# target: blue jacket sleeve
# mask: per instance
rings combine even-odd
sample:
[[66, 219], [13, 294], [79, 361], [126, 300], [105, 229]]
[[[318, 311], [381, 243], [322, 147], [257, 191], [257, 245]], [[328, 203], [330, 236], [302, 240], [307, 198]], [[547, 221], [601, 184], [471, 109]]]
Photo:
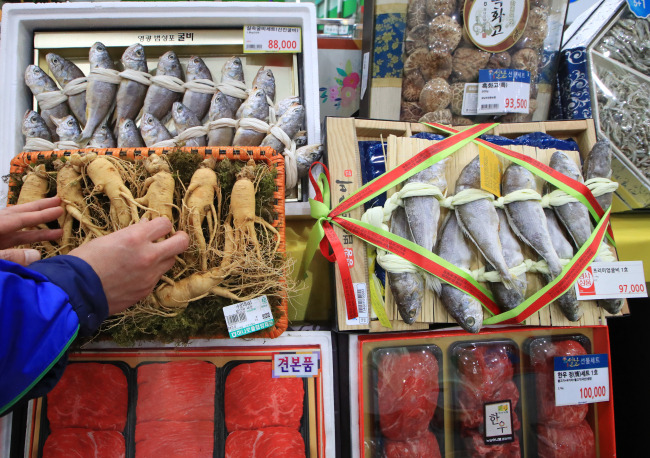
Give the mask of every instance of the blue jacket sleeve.
[[55, 385], [65, 368], [68, 348], [77, 335], [92, 335], [108, 314], [108, 306], [100, 279], [86, 262], [73, 256], [57, 256], [31, 264], [28, 269], [10, 262], [0, 260], [0, 375], [0, 415], [9, 409], [20, 400], [44, 395]]

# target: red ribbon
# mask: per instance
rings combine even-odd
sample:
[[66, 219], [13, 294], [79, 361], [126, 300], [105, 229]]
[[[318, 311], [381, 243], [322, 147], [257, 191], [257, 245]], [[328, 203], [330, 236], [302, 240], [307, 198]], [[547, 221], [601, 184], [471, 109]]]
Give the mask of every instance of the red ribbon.
[[517, 323], [521, 323], [532, 315], [540, 310], [554, 298], [572, 287], [578, 278], [598, 252], [602, 240], [605, 234], [605, 231], [608, 226], [609, 215], [607, 215], [605, 221], [598, 231], [593, 241], [559, 281], [544, 294], [535, 301], [524, 311], [515, 318], [503, 322], [503, 324]]
[[[574, 189], [584, 196], [594, 209], [598, 217], [598, 221], [602, 218], [605, 212], [593, 195], [590, 189], [583, 183], [565, 175], [545, 164], [529, 156], [524, 155], [495, 144], [489, 142], [477, 137], [476, 141], [498, 151], [507, 156], [512, 157], [525, 162], [531, 165]], [[459, 132], [448, 126], [435, 123], [425, 123], [427, 125], [452, 134]], [[610, 224], [607, 230], [610, 237], [614, 240], [613, 232]]]
[[[320, 241], [319, 247], [323, 256], [331, 262], [336, 262], [338, 266], [342, 281], [346, 305], [347, 315], [348, 319], [350, 320], [358, 317], [358, 308], [350, 271], [344, 252], [343, 247], [330, 222], [323, 220], [322, 225], [326, 236]], [[329, 172], [326, 166], [320, 162], [316, 162], [309, 168], [309, 178], [315, 191], [315, 199], [323, 204], [323, 196], [321, 190], [312, 173], [312, 169], [316, 164], [320, 164], [323, 168], [329, 187], [330, 177]], [[330, 254], [330, 246], [333, 250]], [[329, 205], [329, 202], [325, 204]]]
[[344, 219], [335, 217], [331, 219], [352, 234], [365, 240], [379, 247], [398, 255], [416, 265], [422, 268], [450, 284], [457, 287], [473, 296], [485, 305], [488, 310], [495, 315], [501, 313], [500, 309], [495, 302], [463, 277], [459, 276], [432, 260], [392, 240]]

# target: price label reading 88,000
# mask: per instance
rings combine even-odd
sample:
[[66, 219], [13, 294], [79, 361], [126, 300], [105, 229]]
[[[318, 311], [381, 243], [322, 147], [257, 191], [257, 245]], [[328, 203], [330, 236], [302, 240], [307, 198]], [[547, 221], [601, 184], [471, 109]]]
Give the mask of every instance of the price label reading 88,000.
[[257, 26], [244, 26], [244, 53], [266, 53], [270, 52], [283, 53], [297, 53], [301, 52], [301, 27], [295, 27]]

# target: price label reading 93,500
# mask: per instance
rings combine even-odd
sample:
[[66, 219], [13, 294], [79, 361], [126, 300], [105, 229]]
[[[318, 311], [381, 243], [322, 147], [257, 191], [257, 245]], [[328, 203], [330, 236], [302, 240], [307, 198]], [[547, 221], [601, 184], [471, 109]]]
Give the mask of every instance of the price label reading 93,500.
[[297, 53], [301, 52], [301, 27], [258, 26], [244, 26], [244, 53], [266, 53], [270, 52], [285, 53]]

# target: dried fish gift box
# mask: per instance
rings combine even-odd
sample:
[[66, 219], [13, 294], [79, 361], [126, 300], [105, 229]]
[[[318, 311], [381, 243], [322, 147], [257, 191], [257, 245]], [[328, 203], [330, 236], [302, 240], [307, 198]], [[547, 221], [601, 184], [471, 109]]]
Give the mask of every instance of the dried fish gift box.
[[[25, 456], [47, 458], [76, 452], [81, 456], [109, 456], [135, 457], [166, 456], [223, 457], [268, 456], [280, 449], [285, 457], [334, 457], [335, 433], [331, 334], [327, 332], [292, 333], [270, 343], [256, 339], [228, 342], [238, 344], [215, 346], [206, 341], [196, 341], [183, 348], [96, 349], [91, 347], [70, 354], [70, 360], [60, 381], [48, 395], [33, 402], [28, 414], [31, 433], [26, 435]], [[283, 373], [286, 358], [288, 371]]]
[[650, 20], [645, 17], [637, 17], [630, 9], [628, 2], [617, 0], [604, 1], [582, 24], [575, 24], [568, 30], [561, 54], [559, 73], [561, 111], [553, 116], [559, 119], [580, 119], [593, 117], [598, 133], [612, 141], [616, 158], [613, 164], [613, 173], [623, 188], [621, 195], [631, 208], [650, 207], [650, 129], [645, 121], [650, 115], [650, 62], [648, 56], [650, 49]]
[[[305, 168], [319, 153], [320, 129], [317, 93], [316, 33], [313, 5], [263, 5], [254, 13], [242, 4], [138, 3], [97, 5], [76, 3], [49, 5], [5, 5], [2, 25], [3, 87], [19, 89], [6, 92], [0, 118], [3, 124], [3, 138], [7, 139], [6, 154], [15, 155], [23, 151], [69, 150], [81, 147], [270, 146], [285, 156], [287, 167], [287, 193], [290, 200], [302, 200], [298, 162]], [[263, 39], [289, 35], [292, 46], [279, 52], [268, 47]], [[43, 120], [36, 114], [24, 115], [29, 108], [39, 112]], [[42, 23], [48, 23], [47, 31], [41, 31]]]
[[[327, 118], [327, 144], [330, 176], [320, 178], [320, 188], [329, 187], [332, 208], [313, 205], [313, 214], [334, 251], [339, 330], [366, 329], [378, 331], [428, 329], [431, 323], [457, 324], [469, 332], [479, 332], [483, 324], [516, 323], [530, 325], [576, 326], [601, 324], [609, 314], [628, 313], [624, 300], [577, 301], [575, 282], [591, 261], [616, 261], [615, 252], [608, 238], [608, 213], [615, 184], [608, 179], [607, 167], [612, 155], [607, 142], [596, 142], [592, 121], [581, 121], [501, 125], [481, 124], [461, 131], [437, 124], [435, 129], [450, 136], [435, 134], [427, 125], [379, 121]], [[369, 161], [365, 150], [386, 153], [385, 172], [368, 173]], [[588, 213], [594, 215], [595, 232]], [[363, 204], [371, 201], [373, 206], [364, 208]], [[377, 199], [386, 191], [385, 200]], [[380, 137], [387, 136], [385, 145]]]
[[[511, 328], [491, 329], [479, 336], [457, 331], [442, 331], [395, 334], [350, 336], [349, 357], [351, 380], [349, 394], [351, 409], [358, 422], [351, 422], [351, 456], [366, 457], [390, 456], [465, 457], [579, 456], [592, 458], [615, 456], [614, 412], [611, 394], [611, 362], [607, 326], [579, 328]], [[577, 379], [583, 379], [585, 392], [588, 386], [598, 386], [598, 400], [580, 396]], [[570, 362], [574, 369], [567, 369], [563, 376], [557, 376], [557, 360]]]

